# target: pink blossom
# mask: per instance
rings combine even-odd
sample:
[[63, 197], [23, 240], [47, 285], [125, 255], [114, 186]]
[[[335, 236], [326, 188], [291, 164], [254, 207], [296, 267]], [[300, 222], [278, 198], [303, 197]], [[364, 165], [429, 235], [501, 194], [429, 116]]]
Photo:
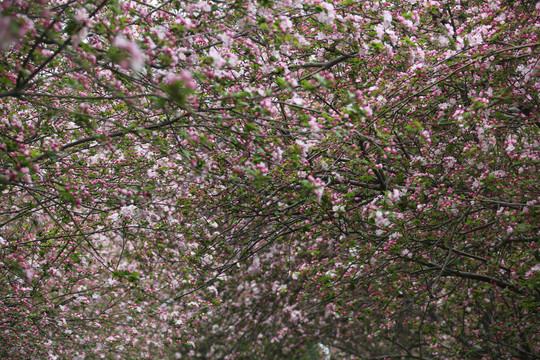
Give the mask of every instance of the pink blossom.
[[269, 171], [266, 165], [266, 164], [261, 162], [257, 166], [256, 164], [256, 169], [258, 170], [264, 175], [268, 174]]
[[113, 45], [120, 49], [125, 51], [129, 54], [129, 58], [127, 62], [121, 62], [120, 65], [125, 68], [130, 68], [135, 71], [141, 71], [144, 65], [144, 54], [136, 43], [132, 40], [127, 39], [121, 35], [118, 35], [113, 42]]
[[279, 24], [281, 30], [285, 32], [286, 31], [287, 31], [293, 27], [293, 23], [292, 22], [289, 18], [285, 16], [281, 16], [280, 19], [281, 20], [280, 25]]
[[75, 19], [79, 22], [85, 22], [88, 18], [88, 11], [83, 7], [79, 8], [75, 11]]
[[33, 280], [35, 273], [33, 268], [29, 266], [25, 269], [25, 274], [28, 281], [31, 282]]
[[392, 18], [392, 14], [388, 11], [384, 11], [383, 14], [383, 25], [386, 29], [387, 28], [391, 26]]
[[209, 55], [212, 60], [213, 60], [212, 64], [215, 70], [218, 70], [222, 68], [226, 63], [222, 56], [219, 52], [215, 47], [212, 47], [209, 51]]
[[311, 182], [315, 187], [315, 189], [313, 189], [313, 193], [316, 195], [317, 201], [317, 202], [321, 203], [322, 196], [324, 193], [324, 188], [325, 184], [322, 180], [318, 178], [315, 178], [311, 175], [307, 177], [307, 180]]

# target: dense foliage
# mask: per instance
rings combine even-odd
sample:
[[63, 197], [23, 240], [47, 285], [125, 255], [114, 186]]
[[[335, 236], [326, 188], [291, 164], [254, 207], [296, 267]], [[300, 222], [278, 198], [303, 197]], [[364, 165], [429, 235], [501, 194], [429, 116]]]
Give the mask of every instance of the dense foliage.
[[538, 94], [540, 6], [533, 1], [491, 0], [408, 1], [328, 0], [145, 1], [141, 0], [6, 0], [0, 3], [0, 357], [8, 359], [142, 359], [195, 358], [262, 359], [357, 359], [409, 358], [430, 359], [532, 359], [539, 355], [538, 314], [540, 297], [539, 232], [540, 184], [539, 180], [540, 128]]

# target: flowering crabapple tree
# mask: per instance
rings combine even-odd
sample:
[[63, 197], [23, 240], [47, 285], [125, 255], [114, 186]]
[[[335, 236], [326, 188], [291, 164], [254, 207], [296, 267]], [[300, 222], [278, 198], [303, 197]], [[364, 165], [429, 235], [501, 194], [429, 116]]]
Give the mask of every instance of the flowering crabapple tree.
[[540, 352], [537, 328], [540, 295], [539, 210], [539, 19], [540, 7], [534, 1], [504, 0], [393, 1], [265, 0], [208, 1], [80, 0], [5, 0], [0, 5], [0, 357], [12, 359], [88, 359], [251, 358], [352, 359], [416, 358], [421, 359], [535, 359]]

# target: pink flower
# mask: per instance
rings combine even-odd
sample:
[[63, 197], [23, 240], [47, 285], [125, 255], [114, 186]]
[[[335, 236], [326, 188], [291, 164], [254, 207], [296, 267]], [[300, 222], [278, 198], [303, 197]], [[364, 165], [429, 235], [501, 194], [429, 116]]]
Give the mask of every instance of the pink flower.
[[266, 165], [266, 164], [261, 162], [260, 164], [256, 165], [256, 169], [260, 171], [264, 175], [268, 174], [269, 171]]
[[27, 278], [28, 281], [31, 282], [33, 280], [35, 273], [33, 269], [34, 268], [28, 267], [25, 270], [25, 274]]
[[316, 119], [312, 117], [309, 122], [311, 132], [314, 133], [318, 133], [320, 130], [319, 124], [317, 123]]
[[293, 25], [292, 21], [287, 17], [286, 16], [282, 16], [279, 18], [281, 21], [279, 25], [280, 29], [285, 32], [289, 30], [290, 29], [292, 29]]
[[15, 41], [24, 36], [26, 32], [33, 29], [34, 25], [33, 21], [25, 16], [17, 16], [19, 17], [12, 16], [8, 17], [0, 16], [0, 49], [5, 49], [9, 46]]
[[215, 70], [219, 70], [220, 69], [224, 66], [226, 62], [218, 51], [213, 47], [212, 47], [209, 52], [209, 55], [211, 59], [212, 57], [213, 62], [212, 64]]
[[88, 11], [84, 8], [80, 8], [76, 10], [75, 15], [75, 19], [79, 22], [85, 22], [88, 18]]
[[376, 211], [374, 218], [375, 218], [375, 224], [379, 227], [384, 227], [390, 224], [390, 222], [386, 217], [385, 219], [384, 215], [382, 211]]
[[324, 193], [324, 183], [321, 179], [317, 178], [313, 178], [310, 174], [307, 179], [308, 180], [316, 187], [313, 191], [317, 198], [317, 202], [321, 203], [322, 196]]
[[128, 62], [121, 62], [120, 65], [125, 68], [130, 68], [134, 71], [141, 71], [144, 65], [144, 54], [136, 43], [127, 39], [121, 35], [119, 35], [114, 39], [113, 45], [120, 49], [125, 51], [129, 54], [129, 58]]
[[194, 90], [197, 88], [197, 83], [194, 78], [193, 80], [192, 74], [190, 71], [186, 70], [182, 70], [180, 74], [179, 75], [179, 79], [185, 84], [187, 88]]
[[392, 15], [390, 12], [386, 11], [384, 11], [383, 14], [383, 26], [386, 28], [390, 27], [392, 20]]

